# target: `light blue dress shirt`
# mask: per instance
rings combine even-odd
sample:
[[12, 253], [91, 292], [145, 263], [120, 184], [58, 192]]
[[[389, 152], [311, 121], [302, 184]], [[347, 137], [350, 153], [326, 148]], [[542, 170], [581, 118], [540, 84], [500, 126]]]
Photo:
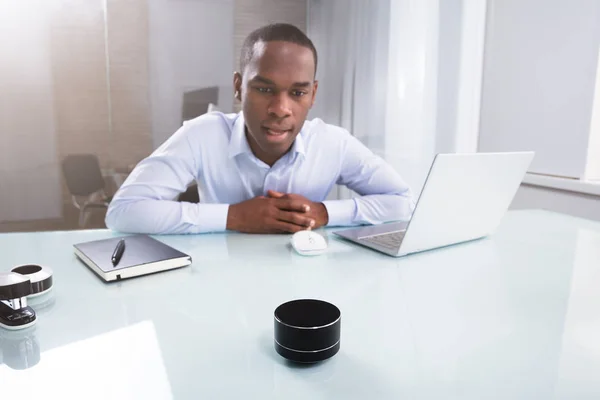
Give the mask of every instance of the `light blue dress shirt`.
[[[372, 224], [409, 219], [415, 205], [410, 189], [396, 171], [345, 130], [317, 119], [306, 121], [289, 152], [270, 167], [254, 156], [246, 139], [243, 114], [208, 113], [186, 123], [172, 136], [148, 157], [139, 163], [116, 193], [107, 212], [106, 223], [109, 228], [124, 232], [160, 234], [216, 232], [225, 230], [229, 205], [267, 194], [268, 190], [302, 195], [314, 202], [323, 202], [328, 212], [330, 226]], [[361, 196], [352, 199], [336, 200], [324, 200], [336, 183], [347, 186]], [[200, 204], [175, 201], [194, 180], [198, 185]]]

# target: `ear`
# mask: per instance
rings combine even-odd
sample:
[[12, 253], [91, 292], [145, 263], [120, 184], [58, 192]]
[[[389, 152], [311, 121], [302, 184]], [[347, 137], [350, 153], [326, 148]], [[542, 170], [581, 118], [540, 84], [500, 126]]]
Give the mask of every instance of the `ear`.
[[234, 97], [239, 101], [241, 101], [242, 78], [242, 77], [239, 72], [235, 72], [233, 77]]
[[314, 104], [317, 92], [318, 86], [318, 82], [319, 81], [315, 80], [313, 86], [313, 90], [311, 102], [311, 108]]

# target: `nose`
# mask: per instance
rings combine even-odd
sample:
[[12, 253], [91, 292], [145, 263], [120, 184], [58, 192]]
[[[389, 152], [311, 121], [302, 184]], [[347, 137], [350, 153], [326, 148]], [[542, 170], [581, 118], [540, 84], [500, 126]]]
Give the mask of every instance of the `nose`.
[[272, 96], [271, 100], [269, 104], [268, 112], [269, 114], [278, 118], [284, 118], [291, 115], [291, 105], [289, 97], [286, 92], [282, 92]]

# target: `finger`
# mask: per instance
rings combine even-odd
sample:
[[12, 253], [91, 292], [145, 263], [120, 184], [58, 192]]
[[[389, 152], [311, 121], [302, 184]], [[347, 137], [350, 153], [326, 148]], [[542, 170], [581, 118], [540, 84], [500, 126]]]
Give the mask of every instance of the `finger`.
[[281, 210], [298, 212], [305, 213], [310, 211], [310, 206], [305, 202], [300, 200], [294, 199], [279, 199], [275, 204], [277, 208]]
[[285, 196], [285, 194], [283, 193], [272, 190], [268, 190], [267, 193], [268, 196], [274, 198], [281, 198]]
[[277, 217], [278, 220], [295, 224], [304, 227], [313, 227], [315, 224], [315, 220], [302, 214], [299, 214], [295, 212], [284, 211], [280, 211]]
[[306, 227], [305, 227], [291, 223], [282, 221], [275, 221], [273, 226], [276, 230], [287, 233], [295, 233], [306, 229]]

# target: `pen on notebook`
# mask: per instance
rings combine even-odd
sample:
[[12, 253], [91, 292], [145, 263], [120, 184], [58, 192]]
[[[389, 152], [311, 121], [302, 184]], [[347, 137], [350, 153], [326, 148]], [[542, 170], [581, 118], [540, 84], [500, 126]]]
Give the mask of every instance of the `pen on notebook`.
[[122, 256], [125, 249], [125, 239], [120, 239], [115, 248], [111, 258], [113, 266], [116, 266], [120, 260]]

